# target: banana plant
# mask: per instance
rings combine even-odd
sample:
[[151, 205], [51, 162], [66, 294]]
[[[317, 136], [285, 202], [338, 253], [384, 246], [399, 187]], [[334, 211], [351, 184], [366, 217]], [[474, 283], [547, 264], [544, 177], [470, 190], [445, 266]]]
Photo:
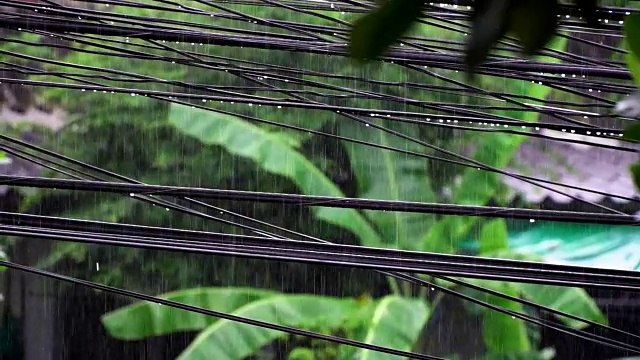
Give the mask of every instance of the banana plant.
[[[577, 316], [603, 324], [607, 324], [607, 319], [593, 300], [584, 289], [521, 283], [510, 283], [480, 280], [474, 280], [464, 279], [465, 281], [515, 297], [524, 298], [539, 304]], [[524, 322], [509, 315], [488, 311], [483, 308], [481, 312], [483, 319], [484, 338], [485, 344], [491, 353], [501, 354], [508, 353], [527, 353], [535, 348]], [[479, 251], [478, 256], [487, 257], [510, 258], [533, 261], [541, 260], [530, 255], [515, 253], [509, 249], [507, 228], [506, 223], [502, 218], [485, 222], [481, 228], [479, 238]], [[509, 310], [526, 313], [530, 310], [524, 308], [521, 303], [512, 301], [478, 292], [472, 291], [475, 297]], [[585, 328], [588, 324], [564, 317], [557, 318], [566, 325], [578, 329]]]
[[[252, 288], [196, 288], [160, 295], [161, 298], [247, 318], [326, 333], [334, 333], [341, 330], [354, 334], [353, 338], [372, 344], [390, 346], [397, 349], [410, 350], [429, 316], [429, 309], [423, 301], [391, 295], [375, 301], [368, 298], [338, 298], [299, 294], [295, 295]], [[123, 340], [136, 340], [185, 331], [198, 331], [197, 338], [179, 355], [178, 360], [205, 360], [212, 359], [227, 360], [242, 359], [258, 353], [264, 346], [287, 337], [286, 333], [208, 316], [149, 302], [139, 302], [103, 315], [101, 320], [108, 333], [115, 338]], [[352, 348], [337, 350], [333, 358], [351, 359], [357, 356], [361, 359], [384, 359], [393, 357], [379, 355], [368, 350], [356, 350]]]
[[[171, 121], [174, 126], [207, 144], [221, 146], [230, 152], [253, 160], [265, 170], [275, 172], [294, 181], [303, 193], [318, 195], [336, 195], [336, 187], [327, 185], [330, 180], [298, 151], [299, 144], [239, 118], [226, 114], [186, 106], [174, 105], [171, 111]], [[349, 214], [361, 224], [367, 224], [366, 230], [354, 230], [354, 226], [325, 215], [322, 219], [351, 230], [357, 235], [375, 233], [375, 243], [361, 237], [361, 244], [369, 246], [388, 246], [415, 250], [457, 252], [457, 244], [478, 220], [455, 217], [436, 220], [430, 215], [378, 214], [371, 212]], [[435, 196], [429, 182], [428, 163], [422, 160], [392, 152], [373, 157], [366, 147], [349, 142], [344, 144], [350, 159], [350, 163], [358, 182], [359, 196], [387, 199], [406, 199], [420, 201], [432, 201]], [[485, 286], [513, 296], [530, 297], [538, 303], [585, 317], [593, 321], [606, 322], [602, 314], [585, 292], [579, 289], [551, 288], [534, 285], [522, 286], [497, 282], [486, 282]], [[537, 351], [523, 322], [502, 314], [486, 311], [483, 313], [485, 332], [485, 345], [491, 354], [526, 354]], [[416, 305], [410, 312], [399, 299], [404, 299], [422, 303], [422, 310], [433, 307], [425, 297], [410, 298], [410, 291], [395, 284], [392, 297], [379, 300], [373, 319], [380, 325], [391, 319], [398, 319], [407, 316], [421, 321], [405, 329], [410, 331], [411, 339], [417, 340], [429, 317]], [[487, 161], [497, 166], [504, 165], [519, 143], [509, 144], [507, 134], [491, 134], [480, 142], [478, 160]], [[457, 196], [456, 201], [474, 201], [485, 202], [495, 196], [498, 188], [497, 180], [489, 186], [470, 189], [466, 186], [484, 184], [487, 179], [478, 179], [478, 169], [462, 173], [462, 180], [453, 193]], [[384, 132], [347, 121], [339, 124], [339, 135], [390, 146], [406, 148], [407, 144]], [[503, 256], [508, 251], [505, 225], [501, 221], [483, 224], [481, 256]], [[523, 311], [521, 304], [481, 294], [476, 295], [494, 304], [513, 311]], [[372, 324], [366, 331], [353, 332], [366, 342], [376, 343], [383, 340], [374, 332]], [[485, 158], [482, 149], [502, 143], [505, 152], [490, 152], [494, 158]], [[370, 359], [382, 359], [386, 356], [376, 353], [366, 352], [360, 356]], [[400, 339], [384, 336], [385, 346], [395, 346]], [[534, 88], [540, 98], [544, 99], [549, 92]], [[350, 358], [350, 349], [341, 349], [346, 358]], [[412, 130], [395, 124], [400, 131]], [[425, 151], [418, 146], [407, 150]], [[312, 179], [308, 174], [316, 174], [320, 179]], [[569, 325], [578, 327], [582, 324], [568, 322]], [[414, 344], [403, 348], [410, 349], [418, 344]], [[455, 235], [447, 231], [457, 229]], [[380, 328], [393, 327], [391, 323]]]
[[[221, 146], [232, 154], [250, 159], [266, 171], [283, 176], [293, 181], [300, 189], [304, 193], [309, 195], [344, 196], [343, 192], [324, 174], [298, 150], [300, 143], [279, 132], [266, 130], [240, 118], [196, 108], [174, 104], [170, 110], [169, 118], [171, 123], [186, 134], [196, 137], [206, 144]], [[349, 230], [356, 234], [364, 245], [371, 246], [381, 246], [381, 240], [378, 234], [360, 213], [352, 209], [314, 207], [314, 211], [317, 218]]]
[[[172, 105], [170, 112], [170, 122], [179, 130], [198, 139], [206, 144], [218, 146], [235, 155], [249, 159], [265, 170], [287, 178], [294, 182], [302, 193], [314, 195], [344, 196], [338, 187], [302, 153], [299, 142], [280, 129], [260, 126], [226, 112], [206, 110], [188, 106]], [[429, 214], [412, 214], [319, 208], [314, 210], [317, 218], [341, 227], [355, 234], [364, 246], [381, 246], [423, 251], [455, 253], [459, 252], [459, 243], [477, 226], [481, 227], [480, 256], [519, 257], [508, 250], [506, 226], [503, 221], [483, 223], [476, 218], [454, 217], [437, 218]], [[371, 156], [370, 147], [344, 140], [340, 145], [345, 149], [356, 184], [357, 196], [387, 200], [438, 201], [437, 187], [431, 181], [433, 177], [432, 166], [426, 159], [381, 149], [379, 156]], [[353, 335], [364, 341], [407, 349], [414, 349], [428, 319], [429, 310], [437, 305], [437, 301], [432, 303], [422, 294], [417, 298], [412, 297], [412, 290], [401, 286], [391, 279], [390, 285], [393, 295], [378, 300], [369, 324], [363, 329], [356, 326]], [[521, 285], [489, 281], [477, 282], [484, 286], [512, 296], [529, 298], [543, 305], [603, 323], [607, 321], [591, 298], [582, 289], [545, 287], [536, 285]], [[538, 358], [543, 358], [523, 321], [492, 311], [480, 310], [484, 328], [484, 342], [489, 354], [526, 356], [535, 353]], [[497, 174], [468, 167], [460, 173], [460, 180], [451, 187], [451, 202], [466, 204], [483, 204], [499, 196], [500, 182]], [[503, 169], [511, 159], [523, 139], [509, 134], [492, 133], [474, 136], [475, 147], [474, 160]], [[432, 152], [428, 147], [398, 137], [373, 126], [365, 126], [354, 121], [332, 121], [338, 134], [344, 137], [420, 153]], [[542, 85], [533, 85], [520, 81], [510, 81], [508, 91], [540, 99], [540, 104], [548, 95], [551, 89]], [[419, 126], [373, 119], [372, 124], [405, 134], [420, 134]], [[476, 292], [477, 297], [508, 310], [525, 311], [521, 304]], [[382, 337], [374, 330], [394, 328], [402, 317], [407, 333], [402, 336], [415, 342], [409, 344], [392, 335]], [[503, 112], [498, 115], [518, 117], [525, 121], [537, 121], [536, 113]], [[359, 358], [374, 359], [386, 359], [385, 355], [362, 350]], [[551, 43], [554, 48], [561, 49], [566, 46], [566, 39], [558, 38]], [[342, 357], [353, 358], [353, 349], [341, 348]], [[582, 327], [582, 323], [561, 319], [574, 327]], [[414, 307], [407, 308], [409, 301]]]

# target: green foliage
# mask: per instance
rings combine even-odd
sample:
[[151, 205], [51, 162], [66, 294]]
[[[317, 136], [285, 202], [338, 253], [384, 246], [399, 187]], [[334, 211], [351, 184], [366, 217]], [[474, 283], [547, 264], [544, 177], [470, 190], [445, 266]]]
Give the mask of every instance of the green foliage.
[[[210, 111], [177, 105], [173, 105], [170, 114], [170, 121], [180, 130], [199, 139], [208, 145], [220, 145], [233, 154], [251, 159], [266, 171], [289, 178], [299, 187], [303, 193], [313, 195], [336, 196], [340, 197], [345, 195], [317, 167], [295, 149], [289, 138], [278, 132], [268, 132], [239, 118]], [[359, 236], [362, 243], [371, 246], [380, 246], [380, 238], [365, 219], [355, 210], [349, 209], [314, 207], [314, 212], [318, 218], [350, 230]]]
[[294, 348], [289, 354], [287, 359], [290, 360], [314, 360], [316, 359], [315, 354], [313, 350], [308, 348], [298, 347], [299, 348]]
[[[423, 300], [401, 297], [392, 295], [383, 298], [378, 301], [371, 319], [364, 334], [363, 341], [369, 344], [391, 347], [395, 349], [408, 351], [412, 350], [429, 317], [430, 310]], [[373, 360], [396, 359], [397, 356], [386, 354], [365, 349], [360, 349], [356, 355], [345, 358], [357, 358], [363, 360]]]
[[[79, 118], [60, 134], [50, 137], [49, 149], [146, 183], [339, 196], [350, 195], [381, 199], [485, 204], [492, 199], [500, 200], [501, 186], [498, 175], [481, 170], [438, 165], [425, 159], [347, 142], [325, 143], [318, 136], [246, 120], [243, 116], [316, 130], [426, 154], [442, 155], [431, 149], [341, 117], [334, 112], [228, 103], [204, 103], [211, 112], [170, 104], [137, 94], [107, 94], [97, 91], [75, 91], [50, 88], [43, 92], [49, 101], [59, 103]], [[340, 332], [367, 342], [408, 350], [416, 344], [434, 306], [424, 298], [413, 298], [407, 290], [372, 301], [305, 295], [286, 295], [280, 292], [242, 288], [221, 288], [226, 285], [296, 289], [313, 279], [307, 267], [293, 264], [265, 266], [254, 262], [222, 258], [204, 258], [126, 249], [111, 249], [61, 242], [44, 266], [56, 266], [61, 262], [71, 263], [72, 271], [108, 284], [157, 293], [180, 288], [194, 288], [162, 295], [177, 301], [249, 317], [330, 333]], [[302, 71], [292, 77], [310, 82], [305, 86], [293, 81], [286, 86], [293, 90], [313, 90], [303, 96], [312, 101], [328, 101], [325, 95], [344, 92], [336, 87], [398, 96], [400, 100], [329, 98], [333, 104], [368, 109], [431, 111], [403, 100], [409, 90], [415, 100], [481, 103], [477, 98], [428, 91], [414, 84], [445, 85], [429, 76], [389, 63], [357, 65], [348, 60], [309, 54], [171, 43], [176, 49], [195, 52], [202, 56], [231, 57], [237, 60], [228, 66], [245, 66], [242, 71], [228, 72], [192, 65], [152, 61], [116, 52], [100, 55], [73, 51], [60, 63], [47, 65], [47, 71], [79, 71], [64, 65], [70, 63], [87, 66], [82, 72], [96, 74], [95, 65], [145, 77], [223, 86], [243, 86], [255, 84], [237, 74], [254, 78], [264, 74], [241, 61], [268, 60], [271, 64], [295, 67]], [[505, 248], [503, 222], [480, 223], [474, 218], [316, 208], [310, 214], [299, 209], [285, 210], [271, 204], [214, 203], [264, 221], [328, 239], [348, 239], [352, 233], [362, 245], [455, 253], [460, 252], [459, 242], [480, 226], [483, 255], [496, 254]], [[105, 315], [102, 322], [112, 336], [129, 340], [181, 331], [201, 331], [199, 336], [181, 358], [238, 358], [257, 353], [269, 342], [291, 340], [283, 334], [148, 303], [138, 303]], [[138, 224], [234, 233], [240, 230], [116, 196], [56, 191], [35, 193], [26, 204], [49, 215]], [[358, 57], [370, 59], [381, 53], [406, 30], [425, 36], [461, 40], [461, 36], [423, 25], [409, 26], [418, 11], [406, 12], [406, 2], [396, 0], [385, 3], [396, 8], [357, 23], [353, 35], [363, 41], [350, 50]], [[477, 134], [461, 136], [434, 127], [410, 125], [372, 118], [375, 123], [446, 149], [469, 143], [474, 145], [473, 159], [503, 169], [523, 139], [505, 134]], [[528, 335], [521, 321], [485, 312], [486, 343], [504, 358], [531, 359], [537, 345]], [[558, 293], [547, 289], [523, 288], [492, 282], [492, 287], [520, 297], [542, 289], [557, 297], [532, 294], [553, 306], [603, 320], [592, 302], [583, 310], [586, 294], [577, 292]], [[347, 347], [338, 349], [304, 342], [289, 353], [290, 359], [351, 359], [356, 351]], [[273, 7], [228, 6], [264, 18], [299, 21], [325, 25], [330, 21]], [[479, 78], [491, 89], [533, 96], [543, 101], [550, 89], [518, 80], [496, 85], [492, 78]], [[194, 21], [185, 14], [126, 8], [131, 14]], [[122, 50], [160, 56], [167, 54], [136, 40], [122, 45]], [[219, 18], [215, 25], [260, 30], [260, 25]], [[148, 90], [175, 91], [176, 85], [150, 81], [139, 85]], [[518, 33], [531, 52], [545, 37], [526, 39], [523, 30]], [[318, 77], [305, 70], [351, 76], [350, 80]], [[495, 113], [536, 122], [534, 113]], [[362, 84], [361, 78], [395, 81], [392, 85]], [[346, 275], [353, 287], [367, 288], [365, 280]], [[74, 83], [80, 82], [51, 75], [37, 79]], [[518, 304], [492, 299], [499, 306], [521, 310]], [[371, 359], [386, 356], [362, 350], [358, 356]], [[101, 79], [101, 83], [116, 86], [127, 85], [122, 81]], [[188, 90], [194, 93], [209, 93], [218, 89], [211, 87]], [[36, 57], [52, 56], [31, 45]], [[373, 25], [391, 20], [395, 23], [380, 29]], [[86, 271], [99, 261], [101, 272]], [[86, 50], [101, 50], [95, 46], [74, 44]], [[561, 49], [565, 40], [556, 40], [551, 46]], [[276, 92], [260, 92], [255, 95], [282, 96]], [[329, 86], [313, 86], [321, 78]], [[451, 72], [443, 72], [454, 79], [462, 76]], [[445, 186], [450, 186], [450, 195], [442, 195]], [[415, 8], [421, 2], [410, 0]], [[484, 44], [487, 51], [494, 42]]]
[[[599, 323], [604, 324], [608, 323], [607, 319], [595, 302], [586, 292], [584, 289], [530, 284], [517, 284], [523, 296], [536, 303], [586, 319]], [[565, 317], [559, 317], [566, 325], [579, 329], [587, 327], [587, 324]]]
[[480, 233], [479, 242], [480, 240], [480, 249], [481, 253], [487, 253], [508, 248], [508, 236], [506, 222], [501, 219], [495, 219], [484, 224]]
[[627, 15], [624, 20], [623, 30], [626, 41], [630, 49], [636, 60], [640, 59], [640, 15], [636, 14]]
[[633, 79], [637, 86], [640, 85], [640, 62], [636, 56], [633, 52], [630, 52], [625, 55], [625, 61], [630, 72], [633, 78]]
[[[175, 106], [192, 117], [179, 116], [180, 121], [171, 120], [180, 130], [197, 138], [208, 144], [221, 146], [230, 152], [252, 159], [266, 171], [292, 178], [302, 193], [319, 194], [317, 183], [329, 181], [314, 165], [305, 172], [319, 178], [312, 182], [316, 188], [305, 186], [309, 181], [294, 180], [300, 172], [289, 170], [306, 161], [299, 150], [304, 144], [281, 138], [281, 130], [267, 130], [235, 117]], [[516, 258], [520, 255], [508, 252], [506, 226], [501, 219], [479, 225], [477, 218], [455, 217], [436, 218], [424, 215], [364, 212], [375, 228], [379, 238], [389, 246], [419, 250], [455, 253], [459, 251], [459, 243], [475, 226], [482, 225], [480, 235], [482, 255]], [[343, 141], [342, 145], [349, 157], [349, 166], [357, 185], [356, 196], [371, 198], [423, 201], [437, 201], [440, 195], [431, 165], [423, 159], [385, 150], [380, 151], [380, 156], [371, 156], [370, 147]], [[522, 321], [493, 311], [483, 310], [485, 342], [490, 352], [507, 356], [533, 354], [537, 344]], [[451, 195], [446, 200], [462, 204], [484, 204], [500, 195], [501, 186], [498, 175], [474, 168], [457, 169], [461, 180], [454, 184], [449, 181]], [[472, 140], [475, 145], [474, 160], [499, 168], [504, 168], [523, 139], [507, 134], [476, 134]], [[374, 128], [364, 126], [354, 121], [336, 121], [331, 119], [335, 132], [345, 137], [423, 153], [431, 150]], [[563, 311], [584, 311], [577, 308], [585, 305], [589, 309], [580, 314], [601, 322], [603, 317], [585, 293], [571, 288], [560, 296], [573, 298], [577, 307], [572, 309], [564, 303], [548, 304]], [[542, 102], [551, 91], [548, 87], [529, 84], [523, 81], [512, 81], [507, 84], [509, 91], [537, 98]], [[485, 286], [513, 296], [526, 296], [531, 291], [546, 291], [535, 287], [522, 288], [517, 284], [490, 282]], [[422, 127], [374, 119], [374, 123], [402, 133], [422, 136], [419, 131]], [[392, 297], [382, 298], [376, 305], [382, 320], [386, 319], [386, 308], [410, 299], [401, 297], [399, 292]], [[474, 294], [505, 309], [524, 311], [521, 304], [491, 296]], [[356, 327], [356, 338], [376, 344], [378, 334], [375, 327], [370, 328]], [[417, 338], [408, 343], [402, 336], [392, 337], [384, 336], [384, 345], [394, 344], [405, 349], [410, 349]], [[512, 112], [497, 114], [520, 118], [526, 121], [537, 121], [535, 113]], [[415, 307], [429, 309], [424, 299], [411, 300]], [[554, 48], [563, 49], [567, 40], [557, 39], [553, 44]], [[344, 359], [353, 357], [353, 350], [342, 349]], [[539, 300], [550, 302], [551, 298], [540, 295]], [[296, 152], [295, 160], [291, 160], [291, 152]], [[427, 322], [427, 313], [419, 321]], [[423, 324], [415, 327], [417, 335]], [[250, 133], [252, 137], [251, 142], [245, 140]], [[401, 312], [388, 312], [395, 317]], [[394, 328], [391, 324], [379, 329]], [[361, 238], [361, 244], [369, 244]], [[421, 313], [415, 309], [411, 314]], [[357, 235], [362, 232], [352, 229]], [[279, 146], [266, 146], [275, 143]]]
[[[103, 315], [102, 320], [103, 325], [112, 336], [125, 340], [138, 340], [149, 337], [164, 335], [176, 332], [202, 330], [215, 323], [218, 319], [205, 315], [147, 302], [139, 302], [134, 304]], [[194, 288], [161, 295], [160, 297], [164, 299], [223, 312], [230, 312], [259, 300], [275, 296], [276, 292], [252, 288]]]
[[[280, 295], [256, 301], [230, 312], [230, 314], [273, 323], [310, 329], [323, 328], [334, 329], [340, 327], [356, 302], [352, 300], [325, 298], [314, 295]], [[221, 319], [201, 332], [179, 357], [179, 359], [241, 359], [254, 353], [260, 348], [278, 338], [287, 336], [282, 332]]]
[[[371, 147], [352, 142], [343, 141], [342, 145], [347, 151], [352, 170], [356, 178], [359, 197], [386, 200], [404, 200], [422, 202], [432, 202], [437, 199], [429, 178], [429, 164], [426, 159], [413, 156], [408, 156], [396, 151], [378, 150], [380, 156], [371, 156]], [[385, 246], [416, 250], [420, 249], [419, 239], [433, 221], [435, 216], [428, 214], [370, 211], [366, 211], [366, 215], [375, 225]], [[348, 138], [421, 153], [425, 153], [425, 148], [375, 128], [365, 126], [354, 121], [344, 121], [339, 124], [338, 134]], [[392, 122], [374, 121], [374, 123], [404, 134], [417, 134], [420, 126]]]
[[[509, 283], [481, 280], [470, 280], [474, 284], [515, 297], [523, 297], [541, 305], [603, 324], [607, 324], [607, 319], [584, 289], [520, 283]], [[484, 340], [488, 348], [497, 353], [526, 353], [532, 350], [531, 339], [528, 335], [524, 321], [507, 315], [481, 309], [483, 313]], [[506, 258], [520, 258], [524, 260], [537, 260], [531, 257], [511, 253], [508, 247], [506, 225], [503, 219], [487, 222], [482, 229], [480, 239], [480, 256]], [[521, 303], [488, 295], [472, 292], [478, 297], [493, 304], [512, 311], [523, 312], [523, 307]], [[565, 324], [574, 328], [584, 328], [586, 324], [564, 317], [559, 317]]]
[[[531, 351], [532, 345], [528, 337], [525, 325], [522, 320], [516, 319], [509, 315], [492, 311], [484, 311], [483, 316], [483, 338], [488, 349], [493, 353], [503, 354], [506, 353], [525, 353]], [[488, 296], [488, 302], [504, 309], [519, 312], [523, 310], [522, 304], [493, 296]], [[499, 287], [502, 294], [513, 296], [517, 296], [518, 292], [517, 287], [510, 283], [501, 283]]]
[[[509, 315], [483, 309], [483, 338], [488, 349], [493, 353], [501, 354], [510, 353], [525, 353], [531, 351], [532, 345], [528, 336], [524, 322]], [[508, 249], [508, 235], [506, 229], [506, 224], [503, 218], [486, 223], [482, 228], [480, 239], [481, 256]], [[486, 287], [510, 296], [519, 296], [518, 284], [498, 282], [479, 281]], [[491, 295], [483, 295], [482, 298], [486, 301], [507, 310], [522, 312], [523, 308], [522, 304]]]
[[[423, 328], [429, 313], [425, 303], [418, 299], [389, 296], [373, 303], [356, 299], [341, 299], [311, 295], [291, 295], [262, 290], [238, 288], [198, 288], [161, 295], [162, 298], [248, 318], [327, 333], [341, 329], [347, 330], [359, 328], [358, 332], [367, 343], [393, 347], [409, 351]], [[277, 339], [287, 337], [284, 333], [259, 327], [237, 323], [147, 302], [140, 302], [106, 314], [102, 318], [102, 322], [111, 336], [121, 339], [133, 340], [187, 330], [199, 330], [200, 333], [178, 359], [214, 359], [229, 360], [242, 359], [257, 353], [262, 347]], [[289, 354], [289, 359], [314, 359], [314, 353], [307, 348], [298, 348]], [[360, 349], [358, 356], [363, 359], [385, 359], [390, 357]], [[352, 357], [354, 350], [345, 348], [343, 353]]]

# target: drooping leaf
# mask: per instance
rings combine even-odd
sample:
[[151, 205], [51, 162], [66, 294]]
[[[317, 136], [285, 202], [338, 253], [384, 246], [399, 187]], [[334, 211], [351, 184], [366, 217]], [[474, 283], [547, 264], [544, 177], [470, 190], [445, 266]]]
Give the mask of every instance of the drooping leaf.
[[483, 225], [480, 235], [480, 251], [484, 253], [508, 248], [508, 235], [506, 223], [503, 219], [496, 219], [490, 221]]
[[[400, 350], [410, 351], [414, 346], [420, 334], [424, 328], [429, 317], [430, 313], [426, 303], [419, 299], [412, 299], [393, 295], [385, 297], [379, 301], [372, 316], [366, 332], [363, 339], [358, 339], [370, 344], [385, 346]], [[397, 356], [386, 354], [365, 349], [361, 349], [358, 353], [357, 358], [361, 360], [376, 360], [389, 359], [396, 360]]]
[[520, 0], [512, 2], [512, 7], [509, 12], [509, 30], [513, 32], [518, 38], [522, 47], [522, 52], [527, 55], [532, 55], [536, 53], [546, 45], [555, 36], [558, 23], [558, 16], [559, 8], [557, 0]]
[[[352, 142], [343, 141], [343, 145], [347, 150], [352, 169], [356, 177], [359, 197], [386, 200], [398, 200], [424, 202], [433, 202], [436, 198], [430, 183], [428, 169], [429, 164], [425, 159], [407, 155], [394, 151], [383, 150], [375, 151], [374, 157], [370, 147]], [[429, 214], [394, 212], [368, 211], [365, 213], [375, 224], [387, 246], [398, 246], [404, 249], [419, 249], [419, 239], [427, 230], [434, 217]], [[406, 140], [377, 129], [364, 126], [354, 121], [340, 122], [339, 134], [345, 137], [397, 148], [418, 151], [424, 151], [422, 146], [411, 143]], [[413, 134], [417, 132], [416, 127], [390, 122], [378, 122], [388, 128], [407, 134]]]
[[626, 16], [624, 22], [623, 28], [625, 37], [628, 45], [631, 51], [637, 59], [640, 59], [640, 14], [632, 14]]
[[507, 30], [508, 11], [510, 6], [510, 0], [484, 0], [475, 3], [471, 17], [472, 20], [471, 31], [466, 47], [465, 56], [465, 63], [471, 73], [479, 64], [483, 62], [496, 42], [503, 37]]
[[[138, 302], [103, 315], [101, 320], [108, 333], [113, 337], [124, 340], [138, 340], [149, 337], [163, 335], [175, 332], [201, 330], [219, 320], [210, 316], [149, 302]], [[160, 295], [161, 298], [195, 306], [226, 312], [231, 312], [245, 305], [261, 299], [278, 295], [279, 293], [271, 291], [252, 288], [196, 288]]]
[[[170, 120], [172, 124], [185, 133], [197, 138], [206, 144], [223, 146], [230, 153], [251, 159], [264, 169], [268, 171], [291, 179], [300, 189], [305, 194], [343, 197], [343, 193], [336, 185], [302, 154], [296, 150], [291, 142], [286, 140], [279, 134], [274, 134], [236, 117], [215, 112], [173, 104], [170, 111]], [[362, 215], [357, 210], [320, 207], [314, 207], [313, 211], [318, 218], [351, 231], [358, 236], [362, 244], [369, 246], [380, 246], [380, 240], [376, 232]]]
[[[357, 309], [357, 302], [351, 298], [347, 300], [309, 295], [280, 295], [252, 302], [236, 309], [230, 314], [282, 325], [303, 328], [313, 328], [320, 327], [328, 329], [337, 329], [345, 322], [352, 312]], [[277, 339], [287, 337], [285, 333], [261, 327], [220, 319], [202, 331], [190, 345], [182, 353], [177, 359], [182, 360], [204, 360], [217, 359], [240, 360], [253, 354], [264, 346]]]
[[357, 59], [373, 59], [381, 55], [387, 48], [400, 39], [401, 36], [410, 29], [411, 25], [419, 18], [425, 0], [385, 0], [380, 6], [354, 22], [350, 37], [350, 41], [349, 48], [351, 56]]
[[[603, 324], [607, 324], [607, 319], [595, 302], [583, 289], [577, 288], [571, 288], [543, 285], [521, 283], [517, 285], [525, 297], [541, 305], [547, 306], [559, 311], [564, 312]], [[576, 328], [583, 328], [589, 325], [572, 319], [564, 317], [559, 317], [566, 325]]]
[[[532, 347], [528, 337], [526, 328], [523, 321], [506, 314], [495, 311], [485, 311], [483, 314], [483, 336], [485, 344], [490, 351], [494, 353], [527, 352], [531, 351]], [[487, 301], [508, 310], [522, 312], [522, 305], [516, 302], [493, 296], [488, 296]], [[507, 295], [518, 297], [519, 292], [516, 287], [509, 283], [495, 283], [500, 285], [499, 291]]]

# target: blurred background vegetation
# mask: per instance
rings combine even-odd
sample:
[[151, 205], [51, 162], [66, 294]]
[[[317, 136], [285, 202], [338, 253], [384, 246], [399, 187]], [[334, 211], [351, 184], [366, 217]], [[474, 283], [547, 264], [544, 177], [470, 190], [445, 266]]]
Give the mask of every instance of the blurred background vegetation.
[[[145, 183], [285, 193], [296, 193], [480, 205], [506, 205], [506, 191], [497, 174], [399, 154], [266, 123], [285, 124], [438, 156], [434, 149], [403, 140], [330, 111], [284, 108], [220, 102], [193, 103], [221, 113], [163, 101], [134, 93], [122, 94], [38, 87], [37, 101], [49, 107], [63, 107], [72, 118], [61, 130], [46, 134], [42, 147]], [[263, 319], [277, 320], [273, 309], [288, 309], [288, 324], [406, 350], [416, 350], [453, 359], [553, 359], [553, 350], [541, 347], [539, 330], [511, 317], [468, 304], [458, 320], [477, 327], [475, 348], [457, 352], [444, 348], [433, 335], [442, 319], [443, 293], [436, 291], [420, 291], [370, 272], [279, 262], [269, 262], [59, 242], [40, 266], [60, 272], [150, 294], [160, 294], [189, 303]], [[341, 106], [422, 112], [422, 104], [326, 95], [345, 93], [341, 88], [390, 94], [423, 102], [496, 105], [498, 101], [459, 93], [435, 92], [409, 84], [446, 85], [429, 74], [390, 63], [356, 64], [345, 58], [313, 54], [184, 43], [168, 45], [180, 51], [195, 51], [214, 65], [227, 64], [229, 71], [125, 55], [121, 52], [100, 53], [108, 43], [92, 37], [91, 44], [73, 43], [78, 51], [62, 53], [37, 45], [44, 40], [37, 34], [17, 34], [17, 42], [0, 44], [0, 60], [53, 71], [76, 72], [64, 63], [86, 65], [82, 73], [99, 74], [102, 67], [153, 78], [195, 83], [220, 89], [231, 86], [251, 86], [268, 78], [253, 62], [299, 69], [297, 74], [284, 74], [273, 82], [312, 100]], [[261, 203], [212, 201], [213, 205], [336, 243], [462, 254], [462, 240], [478, 239], [480, 255], [530, 259], [508, 249], [506, 223], [502, 220], [333, 209], [312, 210]], [[246, 357], [304, 359], [386, 359], [390, 356], [350, 349], [262, 330], [166, 309], [166, 314], [155, 313], [151, 304], [138, 304], [108, 313], [102, 323], [112, 337], [133, 340], [182, 331], [199, 331], [199, 335], [182, 354], [182, 359], [241, 359]], [[21, 210], [37, 214], [228, 233], [243, 233], [235, 227], [108, 194], [54, 191], [25, 192]], [[382, 121], [374, 116], [368, 121], [413, 136], [426, 143], [457, 152], [472, 146], [474, 160], [503, 169], [525, 137], [510, 134], [457, 131], [441, 127]], [[480, 285], [604, 323], [606, 319], [584, 290], [476, 281]], [[572, 95], [525, 81], [479, 77], [479, 86], [486, 90], [532, 96], [542, 102], [550, 96], [561, 99]], [[256, 17], [335, 26], [327, 19], [270, 6], [223, 5]], [[412, 30], [414, 35], [462, 42], [463, 35], [434, 26], [421, 25]], [[184, 14], [127, 7], [131, 15], [193, 21], [202, 20]], [[511, 310], [533, 312], [519, 304], [465, 289], [468, 294]], [[261, 30], [260, 26], [244, 20], [217, 18], [215, 26]], [[119, 49], [165, 56], [166, 52], [144, 47], [143, 41], [122, 42]], [[533, 122], [538, 120], [536, 112], [494, 110], [496, 114]], [[149, 90], [174, 91], [177, 86], [158, 81], [140, 84]], [[317, 13], [351, 22], [357, 15], [330, 11]], [[30, 75], [31, 79], [78, 83], [51, 75]], [[441, 75], [462, 81], [465, 75], [452, 71], [439, 71]], [[276, 90], [248, 92], [257, 96], [279, 96]], [[566, 50], [566, 39], [557, 38], [551, 47]], [[364, 82], [360, 79], [394, 81], [397, 85]], [[187, 88], [193, 94], [207, 94], [205, 89]], [[59, 60], [59, 64], [41, 63], [38, 58]], [[109, 85], [127, 87], [129, 82], [111, 81]], [[319, 90], [313, 81], [335, 86]], [[559, 319], [574, 327], [583, 326], [567, 319]], [[326, 77], [331, 74], [351, 76], [347, 79]], [[455, 184], [449, 180], [457, 176], [462, 180]], [[63, 176], [49, 171], [43, 176]]]

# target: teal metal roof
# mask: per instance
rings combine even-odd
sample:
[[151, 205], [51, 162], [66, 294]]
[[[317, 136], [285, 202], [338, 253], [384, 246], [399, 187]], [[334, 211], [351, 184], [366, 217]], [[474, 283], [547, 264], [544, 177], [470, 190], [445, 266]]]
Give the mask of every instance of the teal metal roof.
[[640, 227], [590, 224], [577, 224], [546, 222], [524, 227], [519, 225], [519, 229], [513, 229], [509, 231], [509, 243], [513, 250], [542, 257], [545, 262], [614, 269], [629, 270], [640, 270]]

